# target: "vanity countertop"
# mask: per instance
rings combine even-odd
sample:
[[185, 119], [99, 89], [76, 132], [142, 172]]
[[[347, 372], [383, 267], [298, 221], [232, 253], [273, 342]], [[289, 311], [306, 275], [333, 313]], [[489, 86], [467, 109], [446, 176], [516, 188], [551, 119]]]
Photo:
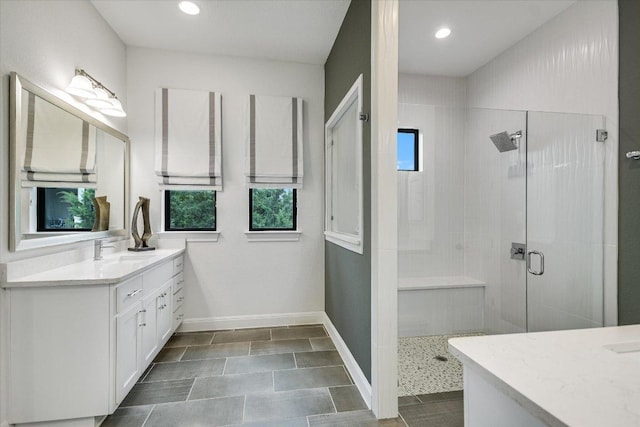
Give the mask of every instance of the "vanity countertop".
[[456, 338], [449, 340], [449, 349], [466, 367], [472, 369], [495, 387], [517, 402], [531, 413], [552, 426], [598, 427], [607, 426], [640, 426], [640, 325], [577, 330]]
[[155, 266], [170, 258], [183, 253], [185, 248], [168, 248], [145, 252], [138, 252], [122, 251], [111, 254], [105, 254], [104, 259], [97, 261], [91, 259], [71, 264], [61, 267], [9, 280], [2, 283], [2, 287], [8, 288], [27, 287], [88, 285], [98, 285], [118, 283]]

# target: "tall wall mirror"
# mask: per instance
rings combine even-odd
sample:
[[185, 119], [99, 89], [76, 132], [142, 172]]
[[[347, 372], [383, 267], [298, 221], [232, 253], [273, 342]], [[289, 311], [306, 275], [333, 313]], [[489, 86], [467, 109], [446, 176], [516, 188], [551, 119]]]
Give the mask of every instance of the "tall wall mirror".
[[[16, 251], [107, 237], [127, 235], [127, 221], [129, 209], [129, 138], [125, 135], [53, 95], [17, 74], [11, 73], [10, 108], [10, 251]], [[110, 205], [108, 223], [99, 232], [94, 224], [96, 214], [92, 198], [105, 196]]]

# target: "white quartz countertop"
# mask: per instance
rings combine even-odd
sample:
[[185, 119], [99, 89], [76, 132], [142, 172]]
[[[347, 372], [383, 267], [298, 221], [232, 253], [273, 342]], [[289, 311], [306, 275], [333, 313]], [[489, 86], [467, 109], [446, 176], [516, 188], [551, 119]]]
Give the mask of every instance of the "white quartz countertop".
[[3, 287], [10, 288], [18, 287], [92, 285], [111, 284], [120, 282], [140, 273], [184, 252], [184, 248], [170, 248], [168, 249], [157, 249], [153, 251], [143, 252], [122, 251], [111, 254], [105, 254], [104, 259], [97, 261], [91, 259], [71, 264], [61, 267], [9, 280], [1, 284]]
[[490, 383], [517, 402], [531, 413], [552, 426], [591, 427], [617, 426], [640, 426], [640, 325], [616, 327], [535, 333], [454, 338], [449, 340], [449, 349], [467, 368], [472, 369]]

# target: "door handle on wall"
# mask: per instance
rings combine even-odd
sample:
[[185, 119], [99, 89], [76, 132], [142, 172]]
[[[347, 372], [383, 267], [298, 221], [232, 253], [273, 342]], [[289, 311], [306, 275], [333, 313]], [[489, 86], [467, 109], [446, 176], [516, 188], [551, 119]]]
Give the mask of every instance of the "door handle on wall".
[[[534, 275], [540, 275], [544, 274], [544, 254], [541, 252], [536, 250], [532, 250], [527, 252], [527, 268], [528, 272]], [[531, 264], [531, 260], [532, 254], [538, 255], [540, 258], [540, 270], [538, 271], [532, 269]]]

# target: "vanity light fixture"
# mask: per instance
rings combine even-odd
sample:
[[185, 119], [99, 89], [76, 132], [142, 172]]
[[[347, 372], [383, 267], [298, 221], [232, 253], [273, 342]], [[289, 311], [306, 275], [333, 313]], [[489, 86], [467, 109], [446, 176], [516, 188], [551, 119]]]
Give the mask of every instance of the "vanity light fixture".
[[125, 117], [126, 114], [121, 105], [114, 92], [110, 90], [82, 69], [75, 69], [75, 75], [72, 79], [71, 83], [67, 86], [66, 91], [71, 94], [85, 99], [85, 103], [101, 112], [103, 114], [116, 117]]
[[451, 30], [449, 28], [445, 27], [442, 27], [444, 28], [440, 28], [435, 34], [435, 37], [439, 39], [443, 39], [447, 37], [451, 34]]
[[197, 15], [200, 13], [200, 9], [197, 4], [194, 3], [190, 1], [180, 1], [178, 5], [179, 9], [184, 13], [190, 15]]

